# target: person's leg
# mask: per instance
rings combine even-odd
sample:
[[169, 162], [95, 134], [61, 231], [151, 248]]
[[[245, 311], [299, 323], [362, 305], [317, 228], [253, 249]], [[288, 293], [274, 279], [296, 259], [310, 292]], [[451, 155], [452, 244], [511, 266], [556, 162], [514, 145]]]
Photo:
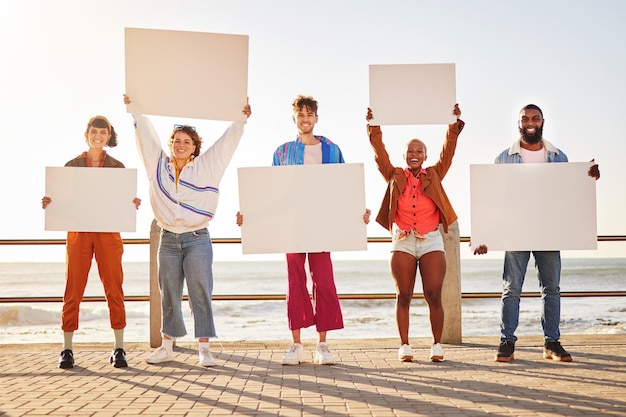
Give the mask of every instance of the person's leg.
[[293, 331], [299, 329], [309, 327], [315, 323], [315, 319], [311, 299], [307, 287], [307, 278], [304, 266], [306, 258], [306, 253], [288, 253], [286, 258], [288, 277], [288, 282], [286, 298], [288, 321], [289, 329]]
[[286, 260], [288, 276], [288, 282], [286, 294], [286, 299], [288, 322], [289, 329], [291, 330], [293, 342], [281, 360], [283, 365], [297, 365], [305, 361], [304, 351], [301, 342], [301, 328], [309, 327], [315, 323], [315, 319], [313, 311], [313, 307], [307, 287], [307, 278], [305, 269], [306, 253], [287, 253]]
[[122, 257], [123, 251], [123, 242], [119, 233], [94, 233], [94, 250], [100, 278], [103, 285], [106, 299], [108, 304], [111, 328], [115, 330], [125, 329], [126, 325], [126, 317], [124, 301]]
[[424, 254], [419, 260], [419, 267], [425, 299], [428, 305], [431, 329], [435, 345], [440, 343], [444, 321], [444, 312], [441, 295], [443, 283], [446, 271], [446, 262], [445, 253], [441, 251], [435, 251]]
[[158, 271], [159, 287], [161, 294], [162, 322], [161, 332], [162, 336], [162, 344], [144, 359], [149, 365], [174, 360], [173, 348], [174, 338], [186, 336], [186, 331], [182, 311], [182, 299], [184, 283], [182, 246], [180, 242], [180, 235], [162, 229], [158, 252]]
[[390, 265], [391, 273], [395, 283], [396, 289], [396, 318], [397, 326], [402, 345], [409, 345], [409, 312], [415, 284], [418, 263], [416, 257], [406, 252], [394, 251], [391, 256]]
[[[342, 314], [339, 300], [335, 284], [331, 256], [329, 252], [323, 252], [319, 253], [308, 253], [308, 259], [312, 283], [312, 289], [314, 304], [314, 311], [316, 328], [318, 333], [330, 331], [344, 328]], [[325, 340], [320, 340], [320, 342], [325, 342]]]
[[187, 335], [182, 312], [182, 299], [184, 283], [183, 262], [182, 246], [180, 242], [180, 235], [163, 230], [161, 233], [161, 237], [158, 254], [159, 263], [158, 268], [159, 285], [161, 292], [162, 316], [162, 326], [161, 333], [167, 338], [173, 339]]
[[80, 305], [84, 294], [91, 265], [93, 256], [93, 233], [81, 232], [69, 232], [67, 238], [67, 254], [66, 277], [66, 285], [63, 299], [62, 320], [62, 328], [64, 332], [73, 332], [78, 329]]
[[216, 337], [216, 333], [212, 308], [213, 275], [212, 270], [213, 257], [212, 246], [210, 236], [207, 228], [190, 233], [185, 233], [182, 238], [183, 262], [183, 269], [191, 302], [191, 307], [193, 312], [194, 324], [194, 337], [202, 342], [208, 342], [210, 338]]
[[93, 246], [92, 233], [76, 232], [68, 232], [66, 250], [66, 284], [64, 294], [62, 311], [63, 349], [58, 360], [58, 367], [63, 369], [74, 368], [73, 343], [74, 331], [78, 329], [80, 306], [86, 286], [93, 256]]
[[519, 312], [520, 298], [526, 271], [530, 255], [530, 251], [505, 251], [503, 279], [503, 290], [501, 300], [501, 342], [515, 342], [517, 338], [515, 334], [519, 321]]
[[312, 283], [312, 288], [314, 303], [314, 309], [316, 329], [318, 333], [318, 343], [315, 350], [314, 362], [323, 365], [328, 365], [335, 364], [336, 360], [334, 356], [326, 342], [327, 331], [341, 329], [344, 327], [342, 314], [339, 300], [335, 284], [331, 256], [329, 252], [322, 252], [318, 253], [308, 253], [308, 259]]
[[301, 344], [301, 329], [295, 329], [291, 331], [292, 335], [292, 339], [294, 344]]
[[558, 341], [560, 337], [560, 332], [559, 328], [560, 320], [560, 283], [561, 261], [559, 251], [533, 251], [534, 255], [538, 274], [538, 278], [542, 296], [542, 311], [541, 322], [544, 334], [545, 342], [551, 342]]
[[114, 331], [115, 345], [113, 350], [109, 358], [110, 363], [117, 368], [126, 367], [128, 366], [124, 351], [123, 338], [124, 329], [126, 326], [126, 316], [124, 302], [122, 257], [123, 251], [123, 242], [119, 233], [94, 233], [94, 250], [99, 272], [100, 279], [103, 285], [106, 299], [108, 304], [110, 321], [111, 326]]

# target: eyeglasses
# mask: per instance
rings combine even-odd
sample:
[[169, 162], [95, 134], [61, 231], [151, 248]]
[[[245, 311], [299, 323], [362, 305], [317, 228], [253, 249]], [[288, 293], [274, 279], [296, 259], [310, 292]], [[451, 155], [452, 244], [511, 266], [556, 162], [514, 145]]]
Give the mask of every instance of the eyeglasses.
[[173, 129], [178, 131], [181, 130], [188, 130], [192, 132], [195, 132], [196, 130], [195, 126], [194, 126], [175, 124]]

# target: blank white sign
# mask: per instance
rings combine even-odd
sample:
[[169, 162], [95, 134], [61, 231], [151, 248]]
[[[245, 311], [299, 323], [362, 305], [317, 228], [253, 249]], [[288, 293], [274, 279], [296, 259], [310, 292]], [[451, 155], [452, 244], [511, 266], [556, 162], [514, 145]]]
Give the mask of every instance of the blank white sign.
[[46, 167], [46, 196], [50, 197], [52, 201], [45, 210], [45, 230], [54, 231], [99, 232], [136, 232], [136, 209], [133, 201], [137, 194], [137, 169], [66, 167]]
[[125, 50], [126, 92], [132, 100], [126, 111], [133, 113], [202, 119], [232, 121], [245, 121], [246, 117], [241, 113], [247, 101], [248, 55], [248, 36], [210, 33], [161, 30], [130, 28], [125, 28]]
[[455, 64], [401, 64], [397, 65], [369, 65], [369, 101], [374, 117], [370, 124], [375, 125], [407, 125], [430, 124], [450, 124], [456, 122], [456, 117], [452, 113], [456, 100]]
[[470, 165], [471, 197], [471, 240], [473, 248], [484, 243], [490, 250], [597, 250], [596, 180], [587, 174], [591, 162], [581, 163], [550, 163]]
[[365, 192], [363, 163], [355, 164], [323, 164], [238, 168], [239, 194], [240, 210], [244, 217], [244, 222], [241, 228], [243, 254], [289, 253], [367, 250], [367, 230], [363, 220], [365, 209]]

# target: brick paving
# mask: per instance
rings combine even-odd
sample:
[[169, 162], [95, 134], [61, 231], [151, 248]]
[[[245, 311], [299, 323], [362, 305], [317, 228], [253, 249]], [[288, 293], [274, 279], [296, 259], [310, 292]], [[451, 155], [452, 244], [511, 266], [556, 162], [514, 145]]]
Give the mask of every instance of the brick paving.
[[[569, 364], [542, 359], [541, 337], [522, 337], [516, 347], [516, 360], [509, 364], [493, 362], [497, 337], [465, 337], [463, 345], [444, 345], [446, 361], [439, 363], [428, 362], [429, 340], [422, 338], [412, 340], [416, 363], [401, 363], [396, 359], [397, 341], [389, 339], [354, 340], [331, 340], [330, 345], [339, 363], [333, 366], [315, 365], [310, 362], [295, 366], [282, 366], [280, 361], [288, 342], [227, 342], [210, 344], [217, 362], [217, 367], [203, 368], [197, 365], [197, 347], [193, 344], [181, 344], [175, 348], [176, 361], [158, 365], [148, 365], [142, 360], [151, 350], [148, 343], [127, 343], [128, 369], [114, 369], [108, 362], [110, 344], [76, 344], [74, 350], [77, 367], [69, 370], [57, 369], [56, 360], [61, 348], [60, 344], [0, 345], [0, 416], [88, 416], [99, 417], [122, 416], [359, 416], [573, 416], [626, 416], [626, 335], [567, 335], [560, 340], [575, 359]], [[314, 342], [304, 344], [310, 354], [314, 348]]]

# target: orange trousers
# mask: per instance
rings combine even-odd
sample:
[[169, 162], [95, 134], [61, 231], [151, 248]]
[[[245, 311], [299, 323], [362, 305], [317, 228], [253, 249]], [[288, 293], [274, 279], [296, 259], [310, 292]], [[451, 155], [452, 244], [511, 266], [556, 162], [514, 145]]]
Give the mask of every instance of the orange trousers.
[[126, 316], [124, 303], [122, 258], [123, 250], [123, 243], [119, 233], [90, 232], [68, 232], [67, 241], [66, 287], [63, 301], [62, 320], [62, 328], [64, 332], [72, 332], [78, 329], [80, 302], [82, 301], [94, 255], [97, 263], [100, 279], [103, 285], [106, 299], [108, 304], [111, 327], [115, 330], [126, 328]]

